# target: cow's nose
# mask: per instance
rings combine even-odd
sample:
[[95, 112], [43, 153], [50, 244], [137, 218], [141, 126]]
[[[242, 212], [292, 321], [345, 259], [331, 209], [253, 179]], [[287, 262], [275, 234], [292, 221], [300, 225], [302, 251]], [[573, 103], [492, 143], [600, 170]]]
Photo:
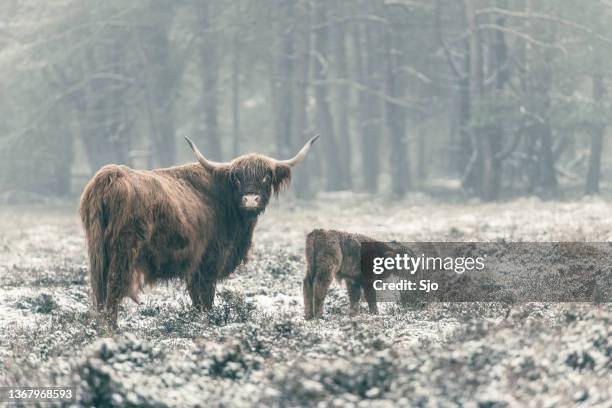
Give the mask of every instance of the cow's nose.
[[247, 194], [242, 197], [242, 205], [246, 208], [255, 208], [259, 206], [261, 199], [260, 195], [254, 194]]

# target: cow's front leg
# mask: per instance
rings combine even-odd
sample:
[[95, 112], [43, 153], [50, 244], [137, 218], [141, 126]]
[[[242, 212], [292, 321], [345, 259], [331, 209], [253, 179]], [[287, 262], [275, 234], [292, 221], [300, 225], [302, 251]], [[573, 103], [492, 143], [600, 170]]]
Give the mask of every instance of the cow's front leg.
[[216, 281], [215, 277], [209, 276], [204, 272], [198, 270], [187, 283], [190, 296], [194, 307], [199, 310], [202, 311], [210, 310], [213, 306], [216, 288]]
[[216, 280], [208, 280], [206, 284], [202, 288], [201, 296], [201, 300], [202, 310], [206, 311], [211, 309], [214, 303], [214, 299], [216, 290]]

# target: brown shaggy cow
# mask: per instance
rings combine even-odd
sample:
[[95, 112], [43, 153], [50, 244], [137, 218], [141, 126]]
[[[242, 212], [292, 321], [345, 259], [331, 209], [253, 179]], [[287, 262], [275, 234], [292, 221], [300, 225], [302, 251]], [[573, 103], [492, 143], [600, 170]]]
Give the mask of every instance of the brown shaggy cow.
[[199, 162], [174, 167], [148, 171], [134, 170], [122, 165], [108, 165], [99, 170], [85, 188], [81, 198], [80, 213], [87, 240], [90, 265], [89, 273], [93, 305], [98, 312], [105, 311], [112, 324], [116, 326], [118, 306], [124, 297], [129, 297], [138, 303], [138, 295], [143, 285], [174, 278], [185, 279], [193, 305], [200, 309], [208, 309], [213, 305], [216, 283], [231, 274], [240, 263], [246, 261], [258, 216], [265, 210], [272, 193], [276, 194], [290, 182], [291, 170], [304, 159], [317, 135], [307, 143], [293, 159], [281, 161], [257, 154], [242, 155], [228, 163], [213, 162], [205, 158], [191, 141], [186, 137]]
[[[377, 314], [376, 292], [372, 285], [372, 277], [367, 277], [362, 274], [361, 265], [361, 246], [363, 242], [374, 243], [381, 246], [378, 250], [382, 253], [396, 253], [400, 247], [394, 248], [384, 243], [363, 235], [340, 231], [316, 229], [307, 234], [306, 247], [306, 254], [307, 272], [303, 281], [304, 315], [305, 319], [321, 318], [323, 310], [323, 304], [329, 287], [334, 278], [346, 282], [350, 305], [350, 316], [359, 315], [359, 304], [362, 288], [371, 314]], [[389, 275], [387, 274], [377, 275], [377, 279], [384, 279]], [[401, 249], [408, 251], [405, 247]]]

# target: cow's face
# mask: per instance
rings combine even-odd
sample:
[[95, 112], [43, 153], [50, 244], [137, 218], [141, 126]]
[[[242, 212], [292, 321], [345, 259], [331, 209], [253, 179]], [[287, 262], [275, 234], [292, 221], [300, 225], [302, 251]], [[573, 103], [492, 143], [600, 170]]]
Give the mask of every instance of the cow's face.
[[290, 182], [292, 169], [303, 161], [314, 142], [319, 136], [317, 135], [310, 140], [294, 157], [288, 160], [278, 160], [257, 154], [250, 154], [241, 156], [228, 163], [215, 162], [205, 158], [199, 150], [189, 138], [185, 138], [194, 152], [199, 163], [209, 172], [222, 175], [227, 182], [230, 192], [231, 198], [241, 211], [250, 214], [260, 214], [268, 204], [272, 193], [276, 194]]
[[233, 199], [236, 205], [243, 211], [253, 214], [258, 214], [264, 211], [270, 200], [272, 193], [277, 194], [281, 189], [289, 184], [291, 177], [291, 169], [288, 165], [279, 163], [264, 156], [253, 154], [240, 157], [231, 162], [228, 173], [228, 179], [230, 187], [233, 192]]

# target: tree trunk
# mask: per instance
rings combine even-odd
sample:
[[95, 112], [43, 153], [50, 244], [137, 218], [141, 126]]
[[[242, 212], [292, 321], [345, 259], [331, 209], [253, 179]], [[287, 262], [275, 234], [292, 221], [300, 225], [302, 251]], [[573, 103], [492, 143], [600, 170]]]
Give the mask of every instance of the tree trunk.
[[[481, 38], [477, 23], [475, 11], [474, 0], [464, 0], [464, 9], [467, 29], [469, 33], [468, 44], [468, 56], [469, 64], [468, 81], [470, 117], [474, 117], [474, 111], [481, 108], [480, 103], [483, 95], [483, 79], [481, 49]], [[463, 186], [469, 190], [474, 190], [482, 199], [484, 195], [483, 186], [485, 168], [484, 167], [484, 150], [482, 133], [480, 129], [473, 126], [469, 129], [472, 149], [472, 154], [466, 170]]]
[[[470, 72], [469, 43], [466, 39], [462, 39], [461, 44], [464, 48], [462, 61], [462, 66], [457, 66], [454, 61], [450, 51], [445, 51], [448, 64], [457, 81], [457, 90], [452, 97], [452, 107], [450, 110], [450, 124], [448, 158], [448, 167], [449, 171], [462, 175], [466, 174], [474, 148], [468, 129], [470, 120], [470, 87], [469, 74]], [[447, 48], [442, 30], [442, 13], [444, 9], [441, 0], [436, 0], [435, 5], [435, 17], [434, 26], [440, 43], [445, 49]], [[460, 19], [463, 26], [461, 29], [467, 31], [467, 18]], [[464, 188], [469, 188], [466, 184]]]
[[178, 72], [174, 70], [175, 64], [171, 55], [169, 35], [171, 19], [171, 14], [158, 16], [158, 24], [150, 28], [152, 32], [148, 39], [148, 47], [151, 51], [143, 69], [150, 71], [147, 86], [150, 90], [149, 95], [154, 99], [149, 101], [152, 106], [153, 117], [151, 121], [154, 128], [153, 141], [158, 164], [163, 167], [174, 165], [176, 161], [176, 148], [174, 110]]
[[[599, 187], [601, 168], [601, 158], [603, 146], [603, 138], [605, 131], [605, 125], [596, 124], [592, 130], [590, 137], [590, 153], [588, 163], [588, 169], [585, 187], [585, 192], [587, 195], [599, 193]], [[599, 74], [595, 74], [592, 78], [592, 91], [594, 103], [599, 105], [605, 93], [605, 88], [603, 75]]]
[[[293, 151], [296, 151], [303, 146], [304, 142], [307, 138], [308, 120], [307, 110], [308, 98], [308, 89], [311, 57], [310, 50], [311, 43], [310, 36], [311, 9], [309, 1], [300, 1], [298, 4], [298, 18], [296, 22], [296, 54], [294, 74], [294, 100], [293, 104], [294, 112], [293, 127], [291, 133], [293, 137]], [[309, 155], [301, 165], [301, 169], [295, 173], [294, 187], [297, 197], [301, 199], [307, 199], [312, 197], [310, 189], [310, 176], [315, 163], [313, 162], [312, 155]], [[321, 161], [316, 161], [317, 164]]]
[[[492, 56], [490, 70], [495, 73], [495, 83], [494, 90], [495, 99], [502, 99], [505, 86], [508, 80], [507, 59], [507, 47], [503, 31], [497, 30], [493, 41], [490, 47], [490, 53]], [[491, 153], [492, 167], [490, 191], [490, 199], [493, 200], [499, 198], [502, 180], [503, 162], [503, 158], [497, 156], [503, 150], [503, 129], [501, 121], [497, 121], [487, 129], [492, 151]], [[496, 23], [499, 27], [505, 27], [505, 17], [498, 17]], [[506, 7], [506, 1], [501, 1], [500, 7]]]
[[[457, 149], [456, 170], [461, 174], [465, 171], [467, 167], [473, 152], [476, 148], [473, 144], [468, 130], [470, 119], [470, 109], [471, 105], [470, 100], [470, 92], [469, 79], [467, 76], [459, 81], [458, 100], [458, 133], [459, 137]], [[469, 73], [469, 58], [465, 58], [465, 65], [466, 73]]]
[[[551, 92], [553, 85], [552, 79], [554, 73], [549, 64], [531, 63], [532, 46], [528, 43], [525, 51], [526, 65], [530, 76], [528, 84], [528, 101], [538, 101], [532, 108], [536, 115], [537, 119], [532, 127], [532, 136], [535, 141], [535, 152], [534, 174], [536, 178], [531, 183], [535, 193], [545, 197], [555, 197], [558, 193], [558, 182], [555, 167], [555, 156], [553, 150], [553, 138], [550, 120]], [[535, 38], [542, 38], [546, 43], [555, 44], [556, 30], [556, 25], [538, 25], [526, 20], [527, 31]], [[538, 54], [536, 58], [543, 58], [547, 60], [553, 60], [555, 50], [545, 49]], [[526, 0], [525, 5], [526, 13], [532, 13], [533, 5], [531, 0]]]
[[237, 27], [233, 39], [233, 49], [234, 51], [232, 63], [232, 119], [233, 141], [233, 157], [237, 157], [240, 152], [240, 141], [241, 137], [240, 126], [240, 81], [241, 59], [241, 48], [240, 37], [241, 33]]
[[[93, 172], [109, 163], [128, 164], [129, 141], [122, 122], [122, 116], [127, 112], [126, 99], [123, 88], [115, 88], [109, 89], [105, 81], [93, 81], [84, 88], [83, 101], [77, 108], [80, 112], [79, 116], [82, 120], [83, 126], [83, 140]], [[121, 57], [118, 47], [110, 51], [106, 49], [89, 49], [85, 51], [84, 57], [81, 61], [84, 75], [92, 70], [101, 63], [97, 57], [104, 59], [109, 57], [105, 55], [97, 56], [101, 53], [111, 52], [110, 62], [113, 67], [118, 67]], [[123, 73], [116, 71], [112, 73], [120, 75]]]
[[555, 195], [558, 191], [558, 183], [555, 168], [554, 156], [552, 148], [552, 130], [550, 124], [548, 122], [538, 125], [540, 144], [539, 161], [540, 165], [539, 184], [541, 191], [547, 197]]
[[328, 52], [329, 44], [329, 34], [327, 12], [327, 2], [324, 0], [319, 0], [316, 5], [316, 22], [319, 27], [315, 33], [315, 41], [314, 45], [317, 55], [315, 59], [313, 77], [316, 82], [315, 86], [316, 116], [317, 125], [322, 135], [322, 143], [326, 156], [325, 162], [327, 166], [326, 177], [326, 184], [325, 188], [329, 191], [341, 190], [345, 187], [342, 181], [346, 179], [342, 173], [342, 167], [339, 159], [340, 153], [337, 141], [335, 135], [327, 82], [329, 66]]
[[[73, 143], [74, 137], [72, 128], [68, 122], [61, 125], [57, 123], [54, 125], [50, 124], [52, 129], [57, 131], [55, 142], [51, 150], [54, 168], [55, 187], [53, 193], [62, 196], [69, 194], [71, 186], [71, 173], [74, 155], [73, 148]], [[69, 118], [73, 115], [68, 108], [60, 109], [61, 117]]]
[[553, 149], [552, 131], [550, 121], [548, 117], [548, 110], [550, 106], [550, 93], [551, 83], [550, 78], [552, 74], [548, 69], [544, 69], [540, 74], [542, 75], [537, 82], [538, 84], [536, 91], [538, 99], [542, 100], [541, 106], [542, 110], [540, 116], [544, 119], [534, 125], [534, 135], [539, 144], [539, 150], [537, 151], [538, 175], [536, 182], [536, 188], [538, 193], [546, 197], [552, 197], [558, 194], [558, 182], [555, 167], [555, 157]]
[[[477, 186], [476, 190], [481, 198], [486, 201], [496, 200], [499, 181], [497, 175], [499, 167], [495, 165], [495, 147], [492, 138], [492, 132], [488, 131], [480, 126], [472, 126], [473, 140], [476, 151], [473, 156], [474, 161], [470, 176], [470, 184]], [[481, 34], [478, 24], [476, 10], [476, 0], [464, 0], [464, 7], [468, 29], [470, 33], [469, 42], [470, 74], [469, 72], [470, 87], [471, 117], [474, 117], [474, 111], [482, 109], [484, 92], [482, 42]]]
[[[72, 98], [69, 103], [57, 105], [54, 110], [55, 116], [47, 115], [45, 122], [47, 129], [42, 132], [50, 139], [44, 138], [44, 143], [35, 143], [36, 146], [43, 145], [48, 154], [48, 159], [44, 159], [53, 170], [43, 169], [44, 173], [33, 178], [52, 188], [51, 193], [63, 196], [69, 194], [71, 190], [71, 173], [74, 156], [73, 148], [75, 132], [74, 122], [79, 120], [75, 114], [78, 103], [77, 98]], [[47, 77], [53, 92], [59, 93], [73, 86], [64, 69], [57, 67], [49, 69]], [[61, 116], [65, 120], [59, 121], [54, 119]], [[26, 172], [29, 176], [34, 176], [33, 172]], [[45, 177], [53, 177], [50, 183]], [[19, 183], [24, 180], [15, 180]], [[22, 157], [22, 155], [17, 155], [16, 157]]]
[[289, 157], [292, 145], [293, 97], [293, 87], [291, 81], [294, 74], [294, 48], [295, 0], [283, 0], [280, 6], [280, 16], [278, 23], [278, 38], [280, 38], [280, 46], [278, 51], [277, 66], [275, 72], [274, 84], [276, 96], [277, 123], [276, 128], [276, 137], [277, 157]]
[[161, 167], [167, 167], [176, 164], [176, 149], [175, 128], [173, 103], [163, 103], [158, 106], [157, 113], [159, 120], [158, 127], [159, 125], [158, 136], [156, 143], [157, 159]]
[[[389, 132], [390, 142], [390, 155], [391, 189], [393, 194], [398, 197], [402, 197], [410, 187], [411, 181], [408, 162], [408, 152], [406, 140], [406, 113], [404, 108], [392, 102], [386, 101], [386, 119]], [[386, 34], [386, 48], [385, 52], [386, 68], [386, 94], [397, 100], [404, 96], [404, 83], [399, 69], [403, 66], [405, 55], [401, 48], [401, 39], [395, 29], [395, 27], [391, 27]]]
[[[358, 97], [359, 119], [358, 127], [360, 132], [361, 146], [361, 165], [364, 190], [371, 193], [377, 192], [380, 169], [379, 137], [381, 133], [380, 102], [366, 91], [361, 90], [357, 92]], [[377, 77], [379, 60], [378, 47], [376, 41], [378, 32], [374, 22], [362, 24], [356, 23], [353, 29], [355, 68], [358, 83], [374, 91], [380, 90], [380, 83]], [[366, 1], [368, 12], [375, 13], [370, 3]], [[360, 2], [358, 6], [367, 7]]]
[[427, 146], [427, 138], [422, 129], [420, 129], [418, 134], [417, 161], [416, 165], [417, 169], [417, 182], [420, 187], [423, 187], [427, 179], [428, 173], [428, 167], [429, 161], [427, 155], [428, 155]]
[[[340, 150], [340, 164], [342, 168], [343, 182], [343, 189], [352, 189], [351, 164], [352, 152], [350, 134], [349, 112], [350, 98], [350, 90], [348, 84], [341, 84], [336, 86], [336, 96], [337, 131]], [[349, 79], [349, 72], [346, 47], [346, 24], [337, 24], [334, 30], [333, 34], [336, 69], [336, 74], [339, 79], [344, 80]], [[335, 18], [342, 18], [346, 13], [344, 0], [338, 0], [336, 9]]]
[[222, 160], [221, 146], [218, 121], [219, 83], [219, 54], [217, 48], [218, 37], [211, 22], [211, 16], [212, 12], [211, 7], [212, 2], [208, 1], [204, 1], [200, 5], [201, 24], [205, 32], [201, 46], [201, 50], [203, 86], [201, 98], [204, 115], [203, 121], [204, 135], [206, 150], [205, 155], [214, 160]]

